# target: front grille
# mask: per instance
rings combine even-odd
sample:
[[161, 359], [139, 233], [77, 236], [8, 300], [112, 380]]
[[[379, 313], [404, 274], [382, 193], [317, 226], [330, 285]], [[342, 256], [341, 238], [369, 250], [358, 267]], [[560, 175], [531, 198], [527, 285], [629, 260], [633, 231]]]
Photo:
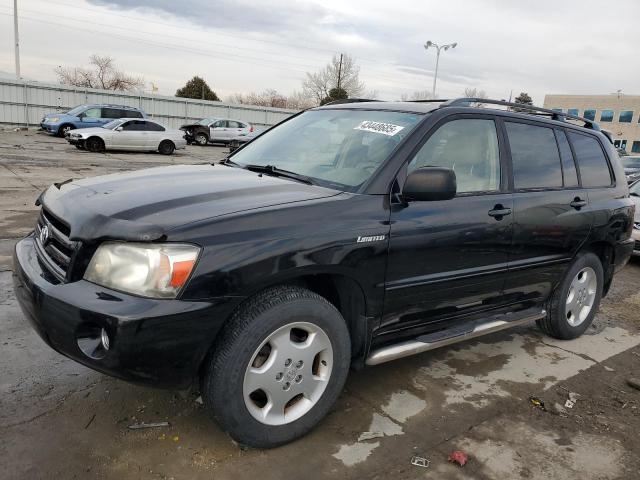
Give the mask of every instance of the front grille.
[[68, 272], [70, 271], [74, 255], [78, 246], [77, 242], [69, 240], [70, 229], [66, 224], [42, 208], [35, 231], [35, 241], [38, 257], [46, 269], [61, 282], [65, 282], [68, 278]]

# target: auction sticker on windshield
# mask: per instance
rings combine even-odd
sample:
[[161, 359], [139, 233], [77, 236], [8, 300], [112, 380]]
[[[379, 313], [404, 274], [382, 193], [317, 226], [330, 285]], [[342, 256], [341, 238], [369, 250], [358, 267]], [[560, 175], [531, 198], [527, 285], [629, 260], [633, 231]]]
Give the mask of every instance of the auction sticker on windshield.
[[372, 132], [392, 136], [396, 134], [401, 131], [405, 127], [397, 125], [385, 123], [372, 121], [364, 121], [354, 128], [355, 130], [359, 130]]

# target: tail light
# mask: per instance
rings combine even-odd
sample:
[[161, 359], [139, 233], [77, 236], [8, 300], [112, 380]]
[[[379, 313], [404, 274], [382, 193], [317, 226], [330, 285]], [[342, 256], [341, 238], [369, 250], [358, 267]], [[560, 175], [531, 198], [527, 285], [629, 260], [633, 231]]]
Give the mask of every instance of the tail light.
[[251, 134], [254, 130], [254, 128], [252, 124], [250, 127], [250, 130], [249, 130]]

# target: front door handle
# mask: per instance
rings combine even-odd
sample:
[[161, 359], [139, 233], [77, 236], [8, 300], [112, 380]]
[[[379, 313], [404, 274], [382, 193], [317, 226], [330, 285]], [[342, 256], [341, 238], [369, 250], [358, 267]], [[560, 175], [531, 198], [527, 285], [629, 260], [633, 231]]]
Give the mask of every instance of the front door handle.
[[570, 204], [571, 207], [577, 210], [579, 210], [583, 207], [587, 205], [587, 201], [583, 200], [579, 197], [575, 197], [575, 198]]
[[504, 216], [510, 215], [512, 213], [512, 209], [510, 208], [505, 208], [500, 204], [496, 204], [493, 209], [488, 212], [488, 215], [497, 219], [497, 220], [501, 220]]

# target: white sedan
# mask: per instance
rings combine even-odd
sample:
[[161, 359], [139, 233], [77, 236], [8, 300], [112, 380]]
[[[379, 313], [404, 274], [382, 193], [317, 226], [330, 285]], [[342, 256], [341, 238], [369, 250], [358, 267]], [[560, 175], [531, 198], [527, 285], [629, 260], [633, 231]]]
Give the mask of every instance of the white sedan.
[[143, 151], [157, 151], [168, 156], [178, 149], [183, 149], [187, 146], [183, 131], [164, 127], [158, 123], [147, 119], [137, 119], [123, 118], [114, 120], [98, 128], [89, 128], [72, 130], [66, 137], [69, 142], [80, 149], [85, 149], [92, 152], [100, 152], [111, 149], [118, 150]]

